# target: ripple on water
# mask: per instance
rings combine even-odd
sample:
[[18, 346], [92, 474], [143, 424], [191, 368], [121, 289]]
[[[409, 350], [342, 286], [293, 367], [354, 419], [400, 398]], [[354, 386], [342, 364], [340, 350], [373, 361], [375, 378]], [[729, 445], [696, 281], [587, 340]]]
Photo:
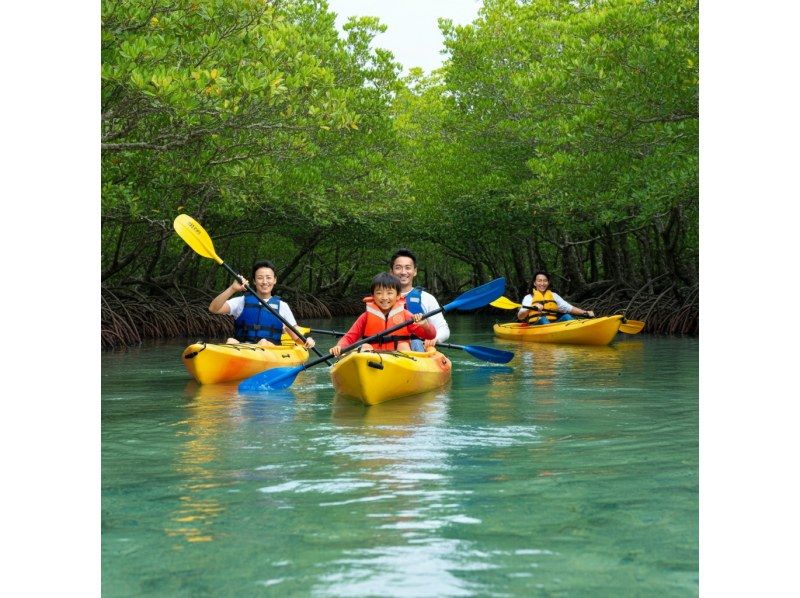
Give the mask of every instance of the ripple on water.
[[[103, 389], [103, 586], [111, 595], [224, 595], [228, 594], [446, 596], [605, 595], [697, 595], [697, 463], [698, 457], [697, 342], [647, 337], [640, 346], [600, 351], [512, 347], [518, 356], [509, 372], [484, 370], [457, 356], [452, 383], [434, 393], [369, 407], [335, 394], [325, 369], [306, 371], [286, 394], [249, 396], [230, 389], [189, 385], [179, 360], [181, 346], [105, 359]], [[482, 337], [468, 315], [450, 323], [460, 342], [495, 343], [490, 332]], [[181, 379], [162, 381], [159, 372], [166, 362], [174, 362]]]
[[397, 426], [380, 426], [378, 439], [366, 434], [364, 429], [358, 429], [352, 434], [344, 434], [339, 430], [334, 434], [314, 438], [316, 442], [330, 445], [325, 453], [330, 455], [359, 453], [364, 454], [403, 450], [404, 459], [422, 448], [419, 458], [428, 459], [432, 453], [439, 454], [443, 451], [481, 447], [504, 447], [526, 443], [540, 441], [538, 426], [530, 426], [495, 426], [491, 427], [457, 426], [444, 427], [436, 426], [413, 427]]
[[321, 480], [297, 480], [271, 486], [259, 488], [260, 492], [268, 494], [286, 492], [304, 493], [315, 492], [326, 494], [335, 494], [344, 493], [360, 489], [374, 487], [374, 483], [351, 478], [337, 478], [339, 479]]
[[311, 593], [331, 596], [378, 595], [420, 597], [479, 596], [484, 589], [481, 584], [464, 579], [459, 572], [492, 570], [497, 566], [476, 557], [471, 549], [471, 542], [455, 539], [436, 539], [410, 545], [396, 545], [350, 550], [348, 556], [336, 561], [337, 572], [324, 575]]

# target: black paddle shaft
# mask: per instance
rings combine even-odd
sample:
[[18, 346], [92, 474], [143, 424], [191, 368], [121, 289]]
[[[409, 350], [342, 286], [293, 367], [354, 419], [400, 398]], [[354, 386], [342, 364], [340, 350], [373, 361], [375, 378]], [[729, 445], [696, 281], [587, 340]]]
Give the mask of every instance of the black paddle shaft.
[[[556, 310], [546, 310], [548, 309], [540, 310], [535, 309], [533, 306], [528, 306], [522, 305], [521, 308], [527, 309], [530, 311], [534, 311], [540, 314], [561, 315], [568, 312], [560, 312]], [[587, 314], [569, 314], [578, 317], [591, 319], [594, 317]]]
[[[395, 331], [414, 323], [413, 318], [388, 328], [380, 333], [360, 340], [348, 346], [342, 348], [341, 354], [349, 352], [367, 343], [372, 342]], [[331, 356], [318, 358], [301, 366], [303, 370], [307, 369], [324, 361]], [[441, 312], [445, 311], [444, 306], [423, 314], [421, 319], [426, 319]]]
[[322, 334], [340, 337], [345, 335], [345, 332], [329, 330], [315, 329], [310, 329], [311, 334]]
[[[245, 285], [245, 289], [249, 292], [273, 315], [277, 318], [304, 342], [306, 342], [307, 338], [277, 312], [252, 289], [248, 284], [244, 284], [243, 279], [244, 278], [226, 263], [222, 261], [221, 265], [241, 283]], [[324, 356], [313, 346], [312, 349], [316, 354], [323, 358], [318, 362], [332, 360], [332, 356]]]

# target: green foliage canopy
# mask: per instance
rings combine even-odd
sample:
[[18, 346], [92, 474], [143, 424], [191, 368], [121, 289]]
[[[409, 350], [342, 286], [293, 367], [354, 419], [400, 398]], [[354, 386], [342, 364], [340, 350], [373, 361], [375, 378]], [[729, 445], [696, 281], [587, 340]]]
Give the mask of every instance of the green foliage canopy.
[[[395, 105], [401, 115], [397, 118], [415, 196], [428, 199], [428, 216], [444, 212], [460, 224], [456, 236], [442, 226], [431, 231], [458, 257], [490, 268], [505, 261], [506, 269], [527, 270], [550, 263], [568, 269], [568, 254], [575, 250], [578, 263], [589, 264], [588, 247], [594, 238], [609, 251], [626, 250], [610, 238], [653, 225], [657, 237], [678, 220], [682, 240], [696, 238], [698, 183], [698, 3], [691, 1], [614, 0], [582, 2], [563, 0], [486, 0], [475, 23], [458, 27], [443, 19], [440, 23], [450, 57], [445, 69], [429, 78], [410, 78], [408, 89]], [[690, 265], [696, 260], [696, 241], [682, 256]], [[567, 275], [578, 283], [590, 273], [577, 269]], [[623, 270], [613, 271], [609, 262], [608, 275], [622, 277]]]
[[698, 7], [696, 1], [616, 0], [486, 0], [475, 22], [461, 27], [440, 19], [449, 58], [443, 68], [427, 75], [415, 69], [402, 81], [391, 53], [372, 46], [384, 26], [374, 17], [350, 18], [341, 37], [323, 0], [128, 0], [102, 2], [102, 164], [103, 280], [113, 285], [218, 287], [217, 273], [204, 279], [196, 259], [171, 232], [170, 221], [180, 210], [190, 213], [212, 231], [226, 260], [248, 265], [255, 256], [269, 256], [285, 266], [281, 281], [299, 292], [337, 296], [353, 291], [353, 281], [366, 281], [398, 245], [410, 245], [421, 255], [425, 285], [449, 291], [502, 274], [522, 290], [532, 270], [543, 266], [559, 273], [561, 285], [577, 290], [608, 280], [644, 282], [664, 276], [688, 285], [696, 282], [698, 173]]

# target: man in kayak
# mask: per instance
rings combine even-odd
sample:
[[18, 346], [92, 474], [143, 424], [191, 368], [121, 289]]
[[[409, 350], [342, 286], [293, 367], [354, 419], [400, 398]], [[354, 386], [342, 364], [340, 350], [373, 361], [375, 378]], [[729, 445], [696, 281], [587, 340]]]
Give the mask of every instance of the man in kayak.
[[397, 330], [373, 344], [367, 343], [360, 347], [359, 351], [386, 350], [395, 350], [406, 351], [410, 350], [408, 339], [411, 334], [424, 339], [433, 339], [436, 335], [436, 329], [427, 321], [420, 323], [423, 313], [411, 314], [405, 307], [405, 302], [400, 293], [400, 281], [388, 272], [381, 272], [373, 278], [371, 289], [371, 297], [366, 298], [366, 310], [354, 323], [348, 331], [329, 352], [336, 357], [340, 356], [342, 348], [353, 344], [364, 338], [370, 337], [398, 324], [413, 319], [414, 323]]
[[[405, 248], [399, 248], [392, 256], [389, 263], [390, 271], [400, 282], [402, 296], [405, 300], [407, 310], [413, 314], [420, 314], [439, 309], [440, 305], [434, 296], [421, 288], [413, 286], [413, 281], [417, 273], [416, 256], [409, 250]], [[428, 320], [436, 330], [436, 337], [427, 341], [416, 338], [411, 340], [411, 351], [423, 351], [428, 347], [434, 347], [437, 342], [444, 342], [450, 337], [450, 329], [442, 313], [438, 313]]]
[[521, 303], [523, 307], [518, 310], [517, 318], [522, 321], [526, 320], [532, 325], [547, 324], [553, 322], [559, 322], [573, 319], [571, 314], [578, 315], [587, 315], [592, 318], [596, 315], [590, 310], [585, 310], [573, 306], [568, 303], [550, 289], [550, 275], [544, 271], [537, 271], [532, 282], [532, 292], [524, 297]]
[[[285, 332], [299, 344], [308, 349], [314, 347], [315, 341], [308, 336], [306, 344], [267, 309], [250, 293], [232, 298], [235, 293], [244, 291], [248, 282], [245, 278], [242, 284], [235, 279], [230, 286], [213, 299], [209, 306], [209, 311], [216, 314], [231, 314], [235, 319], [234, 337], [228, 338], [226, 344], [237, 344], [241, 342], [256, 343], [260, 345], [280, 345], [282, 332]], [[295, 318], [288, 304], [276, 296], [272, 296], [272, 291], [277, 281], [274, 265], [268, 259], [253, 263], [252, 277], [255, 284], [251, 287], [259, 296], [263, 300], [293, 326], [297, 326]]]

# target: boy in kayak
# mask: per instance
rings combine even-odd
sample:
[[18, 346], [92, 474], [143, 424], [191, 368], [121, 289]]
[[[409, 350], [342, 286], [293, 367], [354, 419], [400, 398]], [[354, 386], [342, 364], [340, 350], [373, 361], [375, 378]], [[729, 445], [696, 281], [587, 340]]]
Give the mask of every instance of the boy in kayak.
[[594, 312], [590, 310], [585, 310], [573, 306], [568, 303], [550, 289], [550, 275], [544, 271], [537, 271], [532, 282], [532, 292], [524, 297], [521, 303], [523, 307], [518, 310], [517, 318], [522, 321], [527, 320], [529, 324], [535, 325], [572, 320], [572, 315], [587, 315], [594, 318]]
[[[399, 248], [392, 257], [389, 264], [391, 273], [400, 280], [401, 290], [401, 295], [405, 300], [407, 310], [413, 314], [424, 313], [439, 309], [440, 305], [435, 297], [420, 287], [413, 287], [413, 281], [417, 273], [416, 256], [409, 250], [405, 248]], [[438, 313], [428, 320], [436, 330], [435, 338], [423, 341], [417, 338], [411, 339], [411, 351], [423, 351], [429, 347], [433, 347], [438, 342], [444, 342], [450, 337], [450, 329], [442, 313]]]
[[[297, 343], [310, 350], [316, 342], [308, 336], [306, 344], [267, 309], [250, 293], [235, 298], [231, 298], [236, 292], [243, 292], [248, 282], [245, 278], [243, 284], [235, 279], [230, 286], [213, 299], [209, 306], [209, 311], [216, 314], [229, 314], [235, 317], [234, 337], [226, 339], [226, 344], [237, 344], [241, 342], [256, 343], [263, 346], [280, 345], [282, 332], [286, 332]], [[271, 293], [277, 281], [274, 264], [267, 260], [254, 262], [252, 273], [254, 285], [250, 287], [263, 300], [293, 326], [298, 326], [289, 305]]]
[[373, 344], [366, 343], [359, 348], [360, 351], [387, 350], [410, 351], [408, 337], [412, 334], [423, 339], [435, 339], [436, 329], [427, 321], [420, 323], [423, 313], [412, 314], [405, 307], [405, 302], [401, 295], [399, 279], [387, 272], [381, 272], [372, 280], [371, 296], [366, 298], [366, 311], [354, 323], [348, 331], [329, 351], [334, 356], [339, 357], [342, 348], [353, 344], [364, 338], [368, 338], [400, 323], [413, 319], [414, 323], [392, 332], [389, 336], [380, 338]]

